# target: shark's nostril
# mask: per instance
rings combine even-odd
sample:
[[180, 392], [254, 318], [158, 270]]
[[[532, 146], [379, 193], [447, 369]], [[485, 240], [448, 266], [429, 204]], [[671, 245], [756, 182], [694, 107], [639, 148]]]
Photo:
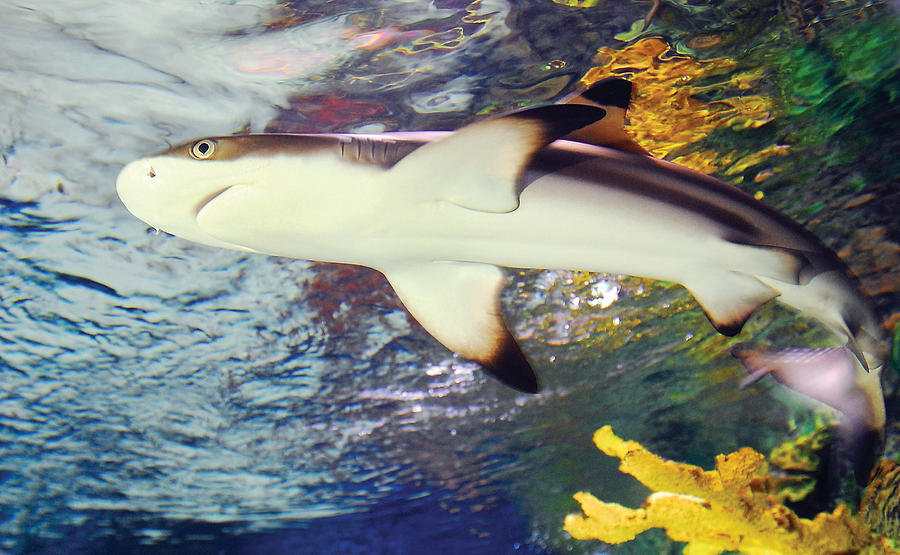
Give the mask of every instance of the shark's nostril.
[[148, 168], [148, 175], [151, 179], [152, 178], [156, 177], [156, 174], [151, 165]]

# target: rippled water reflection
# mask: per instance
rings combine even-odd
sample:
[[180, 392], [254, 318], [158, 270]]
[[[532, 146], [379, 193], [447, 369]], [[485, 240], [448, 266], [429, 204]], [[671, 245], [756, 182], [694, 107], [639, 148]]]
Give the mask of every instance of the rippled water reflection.
[[[558, 272], [511, 272], [503, 307], [547, 388], [539, 397], [506, 390], [442, 348], [411, 321], [380, 274], [366, 270], [269, 258], [201, 247], [147, 229], [121, 207], [113, 191], [116, 171], [129, 160], [189, 138], [242, 131], [314, 131], [454, 128], [473, 117], [558, 98], [601, 59], [593, 57], [603, 46], [621, 51], [628, 44], [613, 38], [642, 21], [649, 6], [635, 1], [582, 9], [551, 2], [230, 2], [17, 2], [0, 5], [0, 151], [0, 265], [0, 359], [0, 546], [11, 552], [126, 552], [175, 549], [202, 552], [413, 552], [424, 543], [447, 551], [502, 552], [594, 551], [599, 546], [571, 541], [561, 530], [563, 516], [578, 509], [570, 494], [580, 489], [636, 505], [644, 495], [589, 444], [592, 430], [606, 423], [666, 456], [710, 466], [713, 455], [749, 445], [765, 450], [782, 438], [791, 422], [811, 418], [771, 385], [738, 391], [741, 371], [690, 299], [678, 287], [630, 278]], [[780, 99], [786, 127], [703, 128], [701, 152], [722, 151], [699, 161], [717, 167], [786, 140], [795, 150], [770, 168], [762, 155], [728, 176], [777, 176], [753, 184], [840, 249], [860, 226], [886, 225], [885, 244], [897, 238], [890, 165], [880, 171], [820, 150], [818, 129], [788, 118], [791, 101], [808, 106], [762, 79], [751, 92]], [[738, 56], [742, 69], [767, 68], [741, 45], [757, 20], [734, 3], [703, 5], [665, 3], [650, 29], [701, 58]], [[755, 318], [748, 333], [777, 341], [783, 334], [813, 342], [822, 334], [774, 308]], [[847, 23], [897, 17], [885, 3], [824, 2], [824, 13]], [[803, 23], [782, 16], [774, 2], [759, 4], [771, 32], [808, 49]], [[875, 300], [886, 315], [898, 312], [892, 274], [881, 272], [888, 285]], [[842, 190], [884, 198], [882, 207], [864, 202], [842, 212]], [[720, 100], [713, 77], [704, 73], [705, 85], [692, 93], [713, 104]], [[872, 90], [886, 90], [877, 67], [855, 77]], [[816, 212], [793, 204], [806, 194], [821, 200]], [[857, 140], [835, 134], [831, 146]], [[811, 154], [822, 163], [801, 168]], [[848, 260], [866, 260], [861, 247]]]

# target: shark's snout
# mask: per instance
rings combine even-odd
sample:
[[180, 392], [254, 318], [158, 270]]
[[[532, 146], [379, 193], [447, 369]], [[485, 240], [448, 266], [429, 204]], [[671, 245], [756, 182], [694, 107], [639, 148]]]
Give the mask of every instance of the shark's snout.
[[128, 206], [127, 198], [131, 197], [132, 193], [146, 185], [157, 178], [157, 173], [149, 159], [141, 159], [127, 164], [120, 172], [117, 178], [116, 184], [117, 192], [124, 203]]
[[156, 174], [149, 162], [145, 160], [137, 160], [126, 165], [120, 172], [116, 181], [116, 187], [117, 193], [120, 199], [130, 211], [131, 211], [135, 190], [139, 188], [144, 180], [148, 180], [156, 177]]
[[137, 160], [126, 165], [120, 172], [116, 182], [118, 196], [129, 212], [156, 230], [207, 245], [244, 250], [249, 249], [221, 241], [211, 236], [198, 226], [197, 218], [201, 210], [234, 186], [234, 176], [215, 175], [195, 177], [191, 170], [196, 162], [156, 156]]

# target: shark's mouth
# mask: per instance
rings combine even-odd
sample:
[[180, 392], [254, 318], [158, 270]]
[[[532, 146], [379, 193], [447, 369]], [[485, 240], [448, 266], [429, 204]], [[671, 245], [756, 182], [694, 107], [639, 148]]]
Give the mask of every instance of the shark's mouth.
[[[203, 239], [195, 239], [208, 244], [249, 252], [260, 252], [252, 248], [221, 238], [207, 226], [203, 223], [204, 216], [213, 216], [217, 203], [220, 208], [222, 203], [216, 202], [234, 188], [239, 187], [246, 187], [245, 183], [235, 183], [219, 190], [209, 195], [197, 203], [195, 213], [195, 223], [197, 230], [206, 237]], [[224, 203], [228, 204], [228, 199], [226, 198]]]
[[239, 184], [232, 184], [209, 195], [203, 199], [196, 205], [195, 212], [196, 217], [200, 218], [199, 217], [202, 211], [208, 207], [211, 204], [219, 197], [225, 193], [233, 187], [237, 186]]

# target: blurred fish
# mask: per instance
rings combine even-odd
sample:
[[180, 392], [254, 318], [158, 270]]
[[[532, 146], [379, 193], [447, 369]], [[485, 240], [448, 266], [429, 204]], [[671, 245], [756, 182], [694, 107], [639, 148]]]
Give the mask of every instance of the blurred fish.
[[737, 188], [696, 171], [648, 156], [624, 131], [624, 118], [632, 95], [630, 82], [607, 78], [565, 104], [532, 108], [475, 123], [454, 132], [404, 132], [377, 134], [242, 135], [199, 139], [127, 165], [117, 179], [119, 198], [135, 216], [166, 232], [208, 245], [288, 257], [369, 266], [383, 273], [413, 317], [442, 344], [479, 363], [500, 381], [522, 391], [538, 392], [538, 379], [501, 318], [499, 299], [504, 277], [499, 267], [574, 269], [636, 275], [681, 283], [689, 290], [719, 332], [735, 336], [755, 310], [774, 298], [815, 318], [845, 339], [825, 370], [816, 370], [818, 362], [781, 357], [776, 366], [750, 351], [736, 352], [757, 376], [766, 369], [793, 388], [837, 406], [854, 426], [879, 435], [885, 420], [879, 374], [886, 355], [883, 328], [835, 255], [803, 227]]
[[883, 424], [878, 422], [878, 415], [884, 411], [881, 405], [882, 394], [879, 371], [865, 372], [857, 371], [857, 362], [850, 350], [842, 347], [817, 348], [774, 351], [757, 348], [744, 344], [739, 344], [732, 348], [732, 354], [742, 361], [750, 373], [741, 383], [742, 387], [753, 383], [770, 374], [779, 382], [796, 391], [832, 407], [842, 414], [841, 427], [845, 447], [850, 447], [849, 457], [856, 460], [854, 465], [858, 482], [866, 483], [870, 469], [874, 464]]

